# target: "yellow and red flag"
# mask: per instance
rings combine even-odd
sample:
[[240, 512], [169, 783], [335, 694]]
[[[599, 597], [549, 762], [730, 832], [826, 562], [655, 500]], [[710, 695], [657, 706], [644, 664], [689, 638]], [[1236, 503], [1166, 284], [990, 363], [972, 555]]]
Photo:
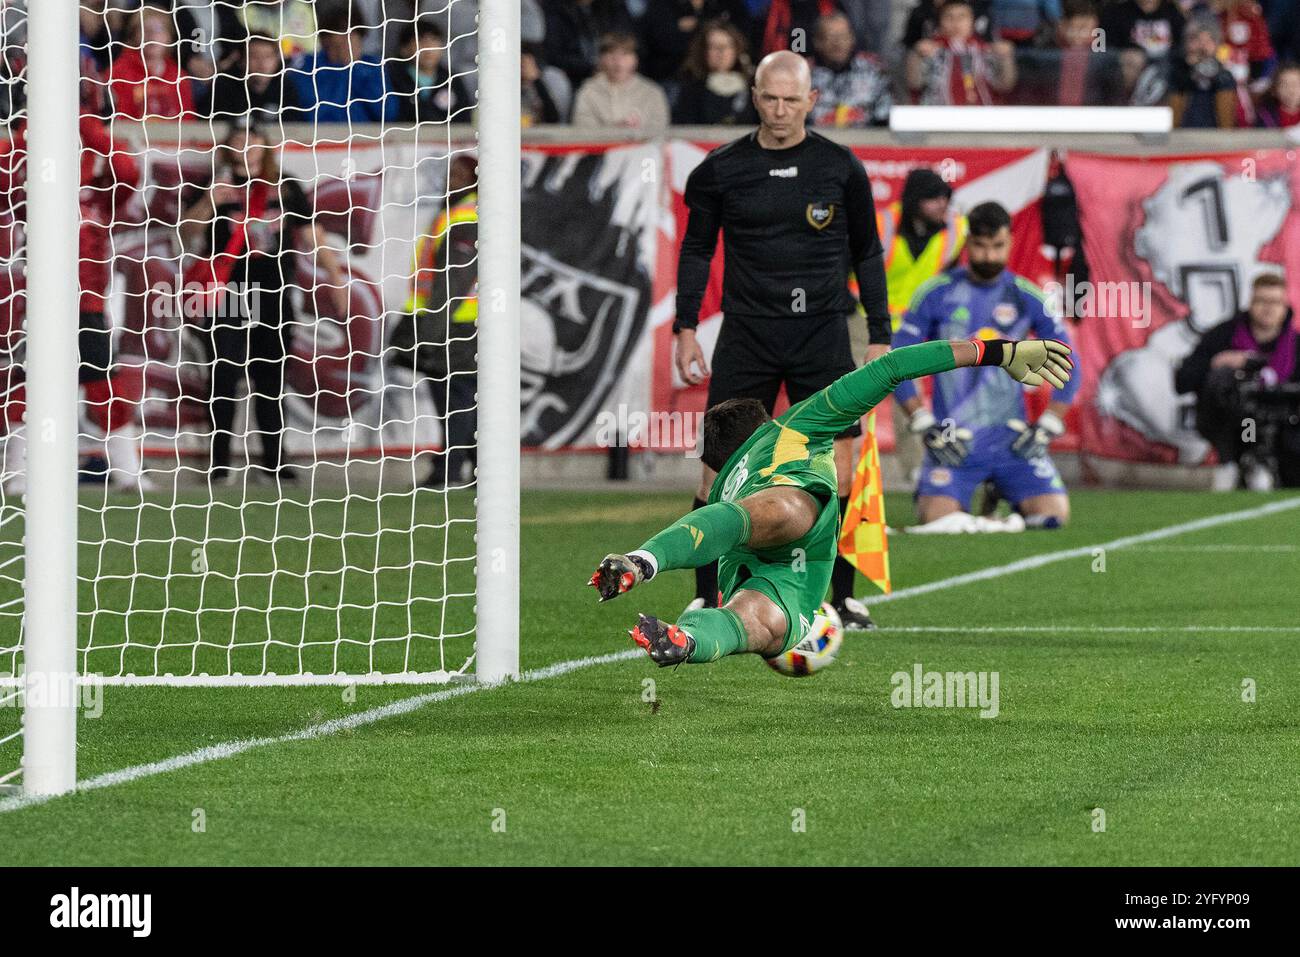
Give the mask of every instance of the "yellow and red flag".
[[876, 410], [872, 410], [868, 416], [862, 451], [856, 470], [839, 538], [839, 553], [886, 594], [891, 591], [887, 537], [885, 533], [885, 514], [879, 454], [875, 433]]

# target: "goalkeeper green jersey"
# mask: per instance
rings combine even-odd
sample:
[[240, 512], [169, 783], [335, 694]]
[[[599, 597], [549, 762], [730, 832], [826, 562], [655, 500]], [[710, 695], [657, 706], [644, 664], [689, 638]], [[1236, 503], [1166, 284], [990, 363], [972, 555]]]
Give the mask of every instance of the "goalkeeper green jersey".
[[719, 583], [724, 603], [741, 587], [762, 592], [784, 609], [789, 627], [786, 638], [787, 648], [804, 635], [826, 594], [837, 549], [839, 522], [838, 488], [834, 459], [834, 438], [887, 397], [901, 381], [955, 369], [952, 347], [947, 341], [932, 341], [893, 351], [845, 376], [760, 427], [728, 460], [710, 488], [709, 503], [738, 501], [767, 488], [794, 487], [808, 492], [822, 506], [813, 527], [797, 541], [770, 549], [737, 548], [719, 559]]

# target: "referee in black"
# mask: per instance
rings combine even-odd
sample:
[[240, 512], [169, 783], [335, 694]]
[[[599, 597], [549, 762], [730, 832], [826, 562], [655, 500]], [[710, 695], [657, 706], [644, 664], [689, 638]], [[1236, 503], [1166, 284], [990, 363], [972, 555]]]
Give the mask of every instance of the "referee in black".
[[[713, 151], [689, 174], [685, 194], [689, 217], [678, 260], [675, 365], [689, 385], [709, 379], [708, 407], [733, 398], [758, 398], [772, 412], [782, 382], [792, 403], [802, 400], [856, 367], [850, 344], [849, 321], [861, 321], [848, 288], [849, 271], [856, 273], [868, 328], [868, 360], [888, 350], [891, 333], [883, 259], [870, 184], [862, 165], [849, 150], [804, 127], [816, 99], [806, 61], [791, 51], [777, 51], [762, 59], [755, 74], [751, 97], [760, 119], [758, 130]], [[714, 350], [712, 374], [696, 337], [700, 309], [720, 228], [724, 237], [723, 325]], [[841, 557], [835, 561], [831, 598], [848, 629], [874, 628], [866, 608], [852, 596], [856, 570]], [[852, 438], [862, 432], [856, 424], [835, 441], [835, 456], [842, 514], [853, 474]], [[697, 569], [695, 607], [717, 603], [717, 563]], [[704, 506], [716, 474], [705, 465], [694, 507]]]

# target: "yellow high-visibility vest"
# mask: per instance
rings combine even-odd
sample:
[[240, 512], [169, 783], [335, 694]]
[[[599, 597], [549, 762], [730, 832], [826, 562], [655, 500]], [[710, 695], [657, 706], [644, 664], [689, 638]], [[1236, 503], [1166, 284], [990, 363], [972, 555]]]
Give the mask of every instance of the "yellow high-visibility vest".
[[888, 293], [888, 301], [892, 327], [896, 331], [914, 295], [921, 285], [944, 269], [960, 255], [968, 236], [968, 223], [965, 216], [950, 212], [944, 229], [938, 232], [929, 240], [919, 256], [914, 258], [899, 228], [902, 217], [901, 202], [894, 202], [885, 211], [877, 213], [877, 225], [883, 250]]
[[[439, 275], [436, 266], [438, 252], [451, 227], [458, 223], [477, 222], [477, 193], [470, 193], [452, 208], [441, 210], [431, 230], [417, 241], [413, 276], [410, 295], [406, 303], [406, 312], [413, 313], [428, 308], [429, 297], [432, 285]], [[477, 318], [477, 283], [474, 284], [475, 294], [467, 297], [458, 302], [450, 317], [453, 322], [475, 322]]]

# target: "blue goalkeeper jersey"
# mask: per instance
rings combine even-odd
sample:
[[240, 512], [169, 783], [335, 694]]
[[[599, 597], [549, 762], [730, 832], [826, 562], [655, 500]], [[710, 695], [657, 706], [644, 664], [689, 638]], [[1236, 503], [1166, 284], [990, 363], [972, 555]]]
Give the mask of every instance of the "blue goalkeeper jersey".
[[[919, 288], [892, 341], [895, 348], [937, 339], [1002, 339], [1051, 338], [1070, 343], [1068, 330], [1040, 287], [1006, 269], [991, 283], [978, 282], [960, 265], [933, 278]], [[968, 463], [998, 457], [1007, 452], [1016, 434], [1005, 425], [1011, 419], [1026, 420], [1025, 388], [996, 367], [969, 367], [958, 369], [934, 380], [932, 411], [938, 421], [949, 419], [974, 433]], [[1065, 389], [1053, 391], [1053, 399], [1071, 402], [1081, 383], [1079, 361], [1073, 355], [1074, 371]], [[896, 400], [902, 402], [917, 395], [917, 382], [909, 379], [896, 387]]]

